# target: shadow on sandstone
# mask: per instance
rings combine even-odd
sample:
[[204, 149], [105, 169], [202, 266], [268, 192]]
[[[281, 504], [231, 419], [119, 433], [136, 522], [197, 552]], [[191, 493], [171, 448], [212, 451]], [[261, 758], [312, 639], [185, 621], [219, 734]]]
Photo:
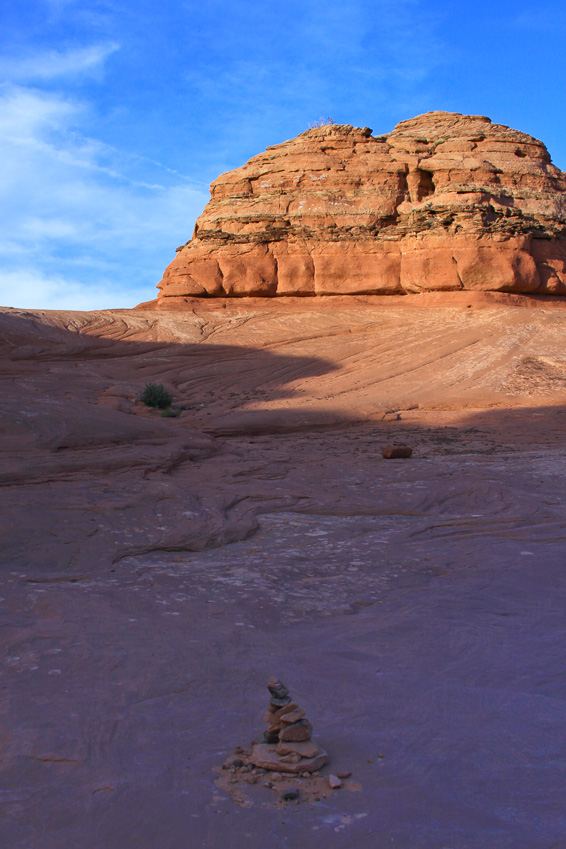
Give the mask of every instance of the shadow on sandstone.
[[[58, 576], [109, 567], [125, 556], [156, 550], [200, 550], [246, 538], [258, 527], [255, 515], [246, 499], [224, 493], [222, 481], [207, 474], [205, 461], [224, 449], [221, 440], [209, 433], [211, 420], [237, 414], [237, 408], [252, 401], [294, 397], [288, 385], [296, 380], [326, 373], [336, 366], [320, 358], [291, 356], [260, 349], [223, 345], [119, 339], [94, 335], [87, 314], [74, 314], [73, 330], [45, 321], [36, 314], [17, 314], [0, 312], [0, 351], [4, 384], [1, 409], [0, 443], [3, 459], [0, 475], [0, 497], [4, 543], [0, 557], [5, 568]], [[176, 405], [184, 408], [179, 419], [165, 419], [137, 401], [146, 382], [162, 382], [172, 389]], [[299, 429], [337, 425], [337, 415], [299, 412], [296, 417]], [[129, 327], [111, 329], [128, 337]], [[292, 430], [293, 410], [287, 411], [287, 421]]]
[[[555, 449], [566, 446], [566, 403], [554, 403], [547, 397], [523, 399], [521, 404], [485, 408], [445, 409], [419, 410], [416, 419], [405, 418], [404, 412], [398, 414], [398, 419], [386, 417], [380, 422], [376, 422], [375, 432], [382, 440], [397, 444], [405, 443], [414, 448], [413, 460], [426, 456], [453, 454], [486, 455], [518, 450], [523, 451], [546, 449]], [[563, 400], [561, 394], [556, 401]]]
[[[565, 405], [450, 411], [450, 425], [424, 414], [417, 420], [363, 420], [337, 411], [301, 406], [297, 385], [304, 379], [329, 373], [338, 367], [328, 359], [275, 353], [269, 350], [239, 346], [130, 339], [129, 317], [98, 326], [92, 314], [70, 314], [74, 329], [43, 322], [37, 314], [0, 313], [0, 350], [5, 390], [2, 397], [0, 496], [4, 544], [0, 556], [4, 567], [43, 580], [76, 579], [93, 571], [112, 569], [123, 557], [155, 551], [201, 550], [245, 539], [257, 530], [259, 513], [282, 508], [277, 488], [268, 478], [259, 486], [252, 470], [264, 462], [257, 438], [281, 435], [290, 439], [286, 462], [289, 469], [298, 462], [292, 446], [303, 436], [310, 441], [309, 451], [322, 468], [314, 481], [305, 476], [306, 495], [323, 510], [334, 489], [342, 491], [341, 477], [356, 457], [358, 437], [365, 438], [377, 463], [382, 445], [407, 442], [415, 451], [409, 463], [444, 454], [484, 455], [512, 448], [563, 446]], [[178, 419], [165, 419], [136, 402], [146, 382], [163, 382], [172, 389], [176, 404], [185, 408]], [[298, 404], [275, 410], [261, 408], [272, 400], [297, 398]], [[341, 446], [338, 466], [327, 451], [330, 443]]]

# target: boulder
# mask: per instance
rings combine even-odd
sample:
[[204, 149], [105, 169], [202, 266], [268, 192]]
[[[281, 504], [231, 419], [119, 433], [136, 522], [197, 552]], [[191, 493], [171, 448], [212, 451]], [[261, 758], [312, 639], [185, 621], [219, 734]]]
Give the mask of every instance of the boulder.
[[410, 446], [402, 445], [391, 445], [383, 447], [381, 451], [383, 459], [389, 459], [410, 458], [412, 455], [412, 449]]

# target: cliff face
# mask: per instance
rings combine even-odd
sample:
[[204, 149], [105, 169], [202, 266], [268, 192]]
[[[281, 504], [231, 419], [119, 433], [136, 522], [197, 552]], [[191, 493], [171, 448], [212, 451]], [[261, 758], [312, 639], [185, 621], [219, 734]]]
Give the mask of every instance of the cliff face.
[[220, 176], [211, 186], [211, 199], [196, 224], [194, 234], [166, 270], [160, 287], [159, 306], [182, 305], [184, 297], [364, 294], [402, 294], [408, 292], [467, 289], [546, 294], [566, 294], [566, 174], [553, 166], [544, 144], [530, 136], [490, 122], [486, 117], [433, 112], [400, 123], [389, 135], [373, 137], [369, 128], [333, 125], [314, 128], [289, 141], [269, 148], [240, 168]]

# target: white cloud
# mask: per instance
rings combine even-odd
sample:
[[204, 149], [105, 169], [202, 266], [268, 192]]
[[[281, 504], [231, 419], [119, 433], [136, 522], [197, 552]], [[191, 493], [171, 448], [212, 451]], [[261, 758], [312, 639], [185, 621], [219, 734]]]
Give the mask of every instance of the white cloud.
[[93, 308], [111, 305], [127, 306], [156, 296], [155, 287], [176, 246], [190, 237], [195, 220], [207, 201], [209, 194], [156, 163], [106, 145], [79, 132], [90, 113], [83, 102], [23, 86], [5, 86], [0, 89], [0, 158], [3, 164], [0, 174], [0, 289], [2, 305], [47, 308]]
[[30, 53], [26, 56], [11, 57], [6, 55], [0, 58], [0, 75], [13, 82], [25, 82], [45, 80], [51, 80], [55, 78], [91, 74], [98, 71], [108, 57], [119, 49], [119, 44], [114, 42], [70, 49], [66, 51], [54, 50]]
[[19, 142], [34, 138], [37, 133], [44, 134], [46, 130], [54, 131], [66, 127], [73, 116], [78, 110], [76, 105], [56, 94], [51, 94], [8, 84], [4, 84], [0, 89], [0, 95], [2, 107], [0, 111], [0, 138], [5, 139], [11, 139]]
[[49, 275], [31, 268], [26, 268], [6, 273], [0, 270], [0, 306], [15, 306], [25, 309], [60, 309], [83, 310], [114, 308], [127, 308], [135, 305], [130, 290], [117, 288], [112, 280], [87, 287], [78, 280], [57, 274]]

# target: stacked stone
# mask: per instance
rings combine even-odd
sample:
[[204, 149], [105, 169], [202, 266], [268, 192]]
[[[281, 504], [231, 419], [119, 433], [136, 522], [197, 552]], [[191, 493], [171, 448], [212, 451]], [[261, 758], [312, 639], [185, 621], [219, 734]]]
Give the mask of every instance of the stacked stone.
[[311, 773], [321, 768], [327, 762], [327, 755], [312, 739], [312, 725], [306, 716], [305, 710], [292, 700], [286, 685], [271, 677], [267, 685], [270, 695], [270, 702], [263, 719], [268, 725], [268, 729], [264, 733], [264, 742], [254, 744], [250, 760], [255, 766], [275, 771], [299, 774], [305, 772]]

